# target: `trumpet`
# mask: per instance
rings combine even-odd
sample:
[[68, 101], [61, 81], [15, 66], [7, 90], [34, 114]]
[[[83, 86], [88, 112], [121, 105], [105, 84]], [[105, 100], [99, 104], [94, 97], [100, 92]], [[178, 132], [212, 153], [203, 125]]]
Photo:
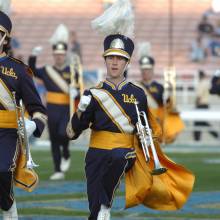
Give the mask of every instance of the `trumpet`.
[[146, 162], [148, 163], [150, 160], [150, 155], [148, 147], [149, 149], [150, 147], [152, 152], [154, 164], [154, 168], [151, 173], [153, 175], [158, 175], [162, 174], [167, 171], [167, 169], [161, 166], [154, 144], [151, 130], [149, 126], [148, 120], [145, 112], [143, 111], [139, 111], [137, 102], [134, 102], [135, 106], [138, 120], [136, 124], [137, 132], [145, 158]]
[[22, 146], [24, 149], [26, 157], [26, 168], [31, 169], [35, 168], [33, 167], [37, 167], [40, 165], [35, 164], [35, 163], [32, 158], [30, 150], [29, 139], [28, 141], [27, 133], [25, 127], [24, 110], [24, 108], [22, 100], [19, 101], [19, 106], [17, 106], [15, 92], [12, 92], [13, 97], [13, 101], [15, 109], [16, 114], [16, 118], [18, 126], [18, 138], [20, 146]]

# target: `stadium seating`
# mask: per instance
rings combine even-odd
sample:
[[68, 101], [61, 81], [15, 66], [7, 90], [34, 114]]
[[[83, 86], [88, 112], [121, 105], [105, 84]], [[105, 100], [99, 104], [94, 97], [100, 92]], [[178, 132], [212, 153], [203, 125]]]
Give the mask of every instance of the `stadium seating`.
[[[31, 52], [31, 48], [37, 45], [43, 45], [44, 52], [39, 60], [39, 64], [50, 63], [52, 60], [50, 47], [48, 40], [56, 26], [60, 23], [65, 23], [69, 28], [77, 31], [79, 40], [82, 45], [83, 53], [84, 68], [88, 70], [95, 69], [103, 67], [103, 62], [101, 58], [102, 50], [102, 37], [93, 31], [90, 26], [90, 21], [102, 13], [102, 0], [85, 0], [81, 1], [71, 0], [40, 0], [36, 1], [32, 0], [23, 0], [16, 1], [12, 1], [12, 18], [15, 26], [14, 29], [15, 34], [20, 40], [22, 44], [22, 50], [17, 53], [23, 53], [25, 60]], [[173, 3], [173, 62], [176, 66], [179, 74], [194, 74], [198, 68], [204, 68], [210, 75], [218, 66], [217, 60], [208, 63], [209, 60], [203, 64], [199, 64], [191, 63], [188, 59], [188, 54], [190, 42], [195, 38], [196, 32], [196, 27], [203, 13], [209, 9], [211, 0], [206, 1], [194, 0], [188, 0], [184, 1], [176, 0]], [[168, 48], [169, 18], [169, 1], [159, 0], [134, 0], [135, 18], [135, 42], [148, 41], [152, 42], [152, 49], [157, 62], [156, 69], [156, 73], [160, 75], [163, 71], [163, 67], [168, 65], [168, 59], [169, 55]], [[138, 77], [137, 50], [135, 54], [131, 68], [131, 77]]]

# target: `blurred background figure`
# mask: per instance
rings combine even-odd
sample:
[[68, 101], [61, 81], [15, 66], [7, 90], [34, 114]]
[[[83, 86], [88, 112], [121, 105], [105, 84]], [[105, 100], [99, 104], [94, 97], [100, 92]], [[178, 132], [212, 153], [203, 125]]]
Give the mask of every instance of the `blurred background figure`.
[[219, 69], [215, 71], [213, 76], [211, 80], [211, 84], [210, 93], [213, 95], [220, 95], [220, 71]]
[[147, 95], [149, 108], [160, 124], [163, 130], [163, 137], [164, 135], [163, 141], [166, 143], [172, 143], [176, 138], [179, 133], [183, 130], [184, 126], [183, 122], [180, 117], [178, 112], [176, 112], [176, 107], [174, 103], [176, 98], [173, 95], [173, 91], [177, 88], [173, 88], [173, 84], [169, 81], [169, 91], [164, 90], [164, 86], [160, 83], [155, 80], [155, 76], [154, 71], [155, 61], [151, 54], [151, 46], [149, 42], [144, 42], [139, 44], [138, 50], [139, 58], [139, 63], [141, 74], [141, 81], [137, 84], [142, 87]]
[[[208, 111], [209, 105], [209, 96], [210, 82], [206, 75], [204, 71], [200, 70], [198, 73], [198, 79], [199, 79], [196, 90], [196, 98], [195, 102], [197, 110], [198, 109], [207, 109]], [[194, 140], [197, 141], [201, 140], [201, 131], [197, 130], [194, 133]], [[209, 123], [202, 121], [197, 121], [196, 123], [195, 121], [195, 126], [210, 126]], [[214, 131], [209, 131], [209, 132], [213, 137], [218, 138], [218, 133]]]
[[208, 16], [204, 15], [203, 15], [200, 22], [199, 23], [197, 27], [198, 33], [202, 38], [205, 37], [210, 37], [213, 32], [214, 32], [214, 28], [213, 24], [209, 21]]
[[190, 60], [194, 62], [204, 62], [206, 58], [208, 53], [208, 49], [203, 42], [202, 37], [201, 35], [196, 38], [196, 39], [192, 41], [190, 51]]
[[[72, 64], [68, 62], [67, 55], [68, 46], [67, 48], [69, 33], [66, 25], [60, 24], [55, 31], [50, 40], [52, 47], [52, 53], [54, 61], [54, 65], [47, 65], [40, 68], [36, 68], [37, 56], [41, 53], [42, 49], [40, 46], [33, 48], [32, 54], [29, 58], [29, 64], [33, 71], [36, 77], [40, 78], [43, 81], [47, 91], [46, 98], [48, 114], [48, 123], [49, 133], [51, 144], [51, 149], [53, 158], [54, 166], [54, 174], [50, 176], [50, 180], [59, 180], [65, 178], [64, 172], [68, 171], [71, 161], [69, 147], [69, 140], [66, 135], [66, 126], [70, 117], [70, 106], [71, 100], [75, 100], [79, 98], [79, 92], [77, 86], [78, 79], [78, 75], [77, 70], [76, 71], [73, 65], [71, 69]], [[73, 86], [69, 86], [73, 84]]]

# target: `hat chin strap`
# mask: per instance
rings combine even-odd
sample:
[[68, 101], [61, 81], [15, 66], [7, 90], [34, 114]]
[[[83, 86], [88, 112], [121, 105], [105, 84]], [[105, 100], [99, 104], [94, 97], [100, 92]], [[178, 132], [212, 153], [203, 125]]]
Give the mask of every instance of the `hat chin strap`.
[[0, 41], [0, 45], [1, 47], [6, 37], [6, 33], [4, 33], [4, 35]]
[[127, 62], [122, 73], [123, 75], [126, 70], [129, 63], [129, 61], [127, 61]]

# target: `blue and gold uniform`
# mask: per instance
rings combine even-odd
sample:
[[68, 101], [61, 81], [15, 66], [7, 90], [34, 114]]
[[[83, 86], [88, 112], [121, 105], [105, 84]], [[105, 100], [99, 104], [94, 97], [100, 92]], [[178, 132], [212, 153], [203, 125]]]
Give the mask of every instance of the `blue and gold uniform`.
[[[60, 167], [61, 161], [61, 152], [60, 147], [63, 146], [63, 156], [66, 160], [70, 157], [69, 148], [68, 150], [69, 140], [66, 135], [65, 129], [69, 120], [69, 106], [70, 102], [69, 91], [70, 77], [71, 73], [69, 65], [64, 65], [62, 69], [57, 69], [56, 67], [48, 65], [44, 66], [41, 68], [36, 68], [36, 56], [30, 56], [29, 60], [29, 64], [33, 71], [35, 76], [39, 78], [43, 81], [47, 91], [46, 98], [47, 104], [48, 124], [50, 140], [51, 140], [52, 154], [54, 162], [54, 167], [56, 173], [61, 171]], [[77, 71], [74, 77], [76, 84], [78, 81], [78, 76]], [[79, 96], [78, 96], [75, 103], [77, 103]], [[59, 43], [58, 46], [61, 44], [63, 43]]]
[[[39, 96], [36, 90], [32, 77], [32, 72], [30, 68], [26, 65], [20, 61], [8, 56], [4, 51], [0, 55], [0, 205], [1, 209], [5, 210], [9, 210], [12, 205], [14, 200], [13, 193], [13, 174], [15, 170], [16, 166], [16, 162], [19, 151], [17, 141], [18, 137], [17, 132], [17, 123], [14, 102], [13, 104], [12, 92], [16, 92], [16, 100], [18, 104], [21, 98], [22, 99], [26, 109], [29, 114], [31, 118], [36, 124], [36, 129], [33, 133], [35, 137], [40, 137], [46, 123], [47, 118], [46, 115], [46, 109], [42, 104]], [[0, 13], [1, 20], [2, 18]]]
[[154, 59], [152, 57], [148, 56], [142, 56], [139, 61], [140, 66], [142, 73], [142, 75], [148, 74], [150, 75], [148, 80], [146, 82], [145, 80], [137, 83], [137, 85], [141, 86], [144, 90], [148, 98], [148, 105], [151, 111], [157, 119], [163, 129], [163, 141], [166, 143], [170, 143], [174, 141], [179, 133], [184, 129], [184, 124], [179, 115], [178, 112], [173, 111], [174, 107], [172, 102], [173, 102], [171, 95], [167, 100], [164, 100], [164, 89], [163, 85], [154, 80], [150, 78], [153, 77], [153, 70], [155, 63]]
[[[130, 207], [142, 203], [147, 206], [156, 209], [164, 209], [168, 210], [180, 208], [186, 201], [192, 189], [194, 177], [191, 173], [184, 168], [168, 159], [162, 152], [158, 144], [157, 145], [157, 151], [164, 166], [169, 169], [165, 174], [155, 177], [150, 174], [153, 164], [152, 160], [149, 165], [146, 162], [136, 136], [136, 129], [137, 115], [134, 103], [137, 100], [140, 111], [146, 112], [152, 130], [155, 143], [159, 141], [161, 137], [161, 131], [154, 118], [148, 109], [147, 98], [143, 89], [125, 80], [116, 86], [107, 79], [96, 87], [86, 91], [84, 95], [92, 95], [91, 101], [86, 110], [80, 114], [75, 113], [71, 122], [72, 129], [71, 133], [72, 139], [76, 139], [84, 129], [91, 128], [90, 146], [85, 159], [86, 164], [85, 168], [86, 172], [88, 197], [89, 201], [90, 215], [89, 220], [95, 220], [102, 204], [108, 207], [112, 206], [113, 199], [115, 191], [119, 184], [122, 176], [126, 173], [126, 207]], [[171, 187], [173, 182], [177, 181], [175, 187]], [[178, 171], [182, 172], [179, 178]]]
[[[67, 127], [67, 133], [70, 139], [74, 139], [78, 138], [82, 131], [88, 128], [91, 129], [89, 148], [86, 155], [85, 162], [85, 167], [87, 182], [87, 192], [88, 196], [90, 213], [89, 220], [110, 220], [110, 209], [112, 206], [115, 192], [124, 174], [125, 174], [125, 190], [126, 208], [141, 204], [154, 209], [172, 210], [180, 208], [186, 202], [189, 195], [192, 190], [194, 181], [194, 175], [183, 167], [173, 162], [164, 155], [159, 146], [159, 142], [162, 137], [162, 133], [160, 127], [148, 108], [148, 98], [143, 89], [130, 82], [123, 78], [126, 66], [130, 60], [134, 47], [133, 41], [129, 37], [119, 34], [113, 34], [106, 37], [104, 41], [104, 55], [107, 72], [107, 78], [97, 86], [85, 91], [80, 100], [77, 111], [73, 116]], [[153, 177], [151, 173], [154, 163], [151, 155], [150, 163], [146, 163], [143, 151], [137, 137], [137, 127], [138, 117], [136, 107], [137, 102], [139, 112], [145, 112], [152, 132], [152, 136], [155, 143], [157, 152], [163, 167], [168, 168], [168, 172]]]

